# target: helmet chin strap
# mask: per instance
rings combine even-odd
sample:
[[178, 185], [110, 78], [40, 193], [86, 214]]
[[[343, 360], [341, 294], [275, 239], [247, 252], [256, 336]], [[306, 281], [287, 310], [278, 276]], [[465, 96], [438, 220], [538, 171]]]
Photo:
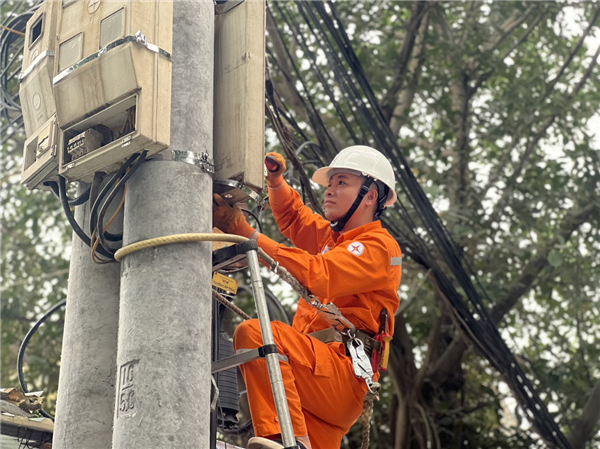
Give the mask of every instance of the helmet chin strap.
[[348, 221], [352, 216], [362, 201], [364, 197], [368, 192], [374, 180], [372, 177], [367, 177], [356, 199], [344, 217], [341, 219], [331, 223], [330, 226], [334, 232], [341, 232], [344, 228]]

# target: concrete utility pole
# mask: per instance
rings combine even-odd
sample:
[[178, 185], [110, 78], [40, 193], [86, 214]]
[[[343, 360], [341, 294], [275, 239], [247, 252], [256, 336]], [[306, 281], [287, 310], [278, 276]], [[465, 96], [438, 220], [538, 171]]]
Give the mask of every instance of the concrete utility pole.
[[[209, 440], [211, 365], [211, 262], [212, 248], [210, 242], [172, 245], [139, 251], [124, 257], [121, 266], [121, 293], [117, 371], [117, 397], [114, 422], [113, 447], [122, 449], [151, 448], [209, 448]], [[214, 6], [212, 1], [178, 1], [174, 2], [172, 81], [171, 150], [212, 156], [213, 103]], [[124, 214], [124, 245], [154, 237], [191, 232], [210, 232], [212, 227], [212, 177], [192, 164], [174, 161], [155, 161], [143, 164], [129, 182]]]
[[[120, 266], [116, 264], [98, 265], [93, 262], [89, 247], [73, 234], [60, 372], [56, 416], [53, 439], [53, 449], [83, 448], [88, 449], [106, 449], [111, 447], [111, 433], [115, 400], [116, 357], [119, 304]], [[90, 210], [90, 202], [76, 208], [75, 218], [89, 235], [88, 223]], [[110, 228], [114, 233], [120, 223]], [[83, 183], [77, 193], [82, 193]]]

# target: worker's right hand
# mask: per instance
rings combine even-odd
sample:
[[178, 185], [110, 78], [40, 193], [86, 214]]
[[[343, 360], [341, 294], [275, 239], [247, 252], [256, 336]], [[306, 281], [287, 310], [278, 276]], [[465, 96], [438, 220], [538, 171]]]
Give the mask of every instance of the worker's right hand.
[[237, 207], [231, 207], [219, 194], [213, 194], [213, 226], [226, 233], [240, 235], [246, 237], [248, 237], [254, 233], [255, 229], [249, 225], [241, 209]]
[[269, 187], [277, 187], [281, 185], [283, 181], [283, 174], [286, 170], [286, 161], [281, 154], [273, 152], [269, 152], [265, 157], [265, 165], [267, 169], [267, 173], [266, 177], [267, 183]]

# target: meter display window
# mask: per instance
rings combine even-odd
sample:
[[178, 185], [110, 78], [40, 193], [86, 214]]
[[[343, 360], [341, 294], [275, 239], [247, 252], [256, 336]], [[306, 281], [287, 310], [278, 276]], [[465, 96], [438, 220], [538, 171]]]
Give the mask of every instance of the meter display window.
[[64, 70], [69, 67], [73, 65], [82, 59], [83, 38], [83, 34], [80, 33], [59, 45], [59, 72]]
[[100, 44], [100, 48], [104, 48], [109, 44], [124, 36], [124, 20], [125, 14], [124, 9], [121, 9], [101, 21]]
[[30, 47], [40, 39], [43, 33], [44, 15], [45, 14], [41, 14], [37, 21], [31, 26], [30, 41]]

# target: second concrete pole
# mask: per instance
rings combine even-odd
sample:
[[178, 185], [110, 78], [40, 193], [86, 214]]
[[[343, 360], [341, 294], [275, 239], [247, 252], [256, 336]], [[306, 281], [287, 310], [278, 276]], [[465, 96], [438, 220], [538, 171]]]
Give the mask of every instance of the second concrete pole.
[[[117, 394], [112, 447], [121, 449], [174, 448], [209, 448], [209, 436], [211, 373], [211, 262], [212, 248], [210, 242], [172, 245], [139, 251], [123, 258], [121, 269], [121, 301], [117, 363]], [[174, 1], [172, 117], [171, 122], [171, 150], [212, 155], [214, 19], [213, 1]], [[212, 228], [212, 177], [194, 165], [176, 161], [152, 161], [144, 164], [130, 179], [125, 203], [124, 224], [124, 245], [155, 237], [192, 232], [210, 232]]]

